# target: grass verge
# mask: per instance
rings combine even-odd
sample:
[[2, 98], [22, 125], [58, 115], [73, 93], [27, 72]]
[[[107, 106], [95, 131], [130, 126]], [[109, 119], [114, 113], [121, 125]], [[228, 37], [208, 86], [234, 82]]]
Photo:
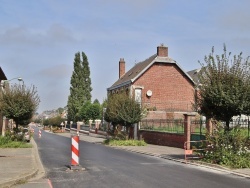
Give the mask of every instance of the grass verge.
[[6, 137], [0, 136], [0, 148], [31, 148], [32, 146], [32, 145], [26, 142], [22, 141], [12, 141], [10, 138]]
[[104, 140], [104, 144], [106, 145], [113, 146], [145, 146], [148, 144], [143, 140], [120, 140], [110, 139], [106, 139], [108, 140]]

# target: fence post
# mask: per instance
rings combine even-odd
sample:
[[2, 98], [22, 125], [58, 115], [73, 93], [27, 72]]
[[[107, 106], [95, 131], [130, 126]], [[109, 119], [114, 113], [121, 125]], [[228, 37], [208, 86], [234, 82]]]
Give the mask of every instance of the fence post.
[[185, 114], [184, 115], [184, 136], [187, 143], [186, 147], [187, 147], [186, 149], [190, 150], [191, 133], [191, 117], [195, 116], [197, 114], [193, 113], [187, 113]]
[[71, 132], [73, 121], [70, 121], [70, 134]]
[[89, 120], [89, 129], [92, 129], [92, 124], [93, 120]]
[[81, 123], [78, 121], [77, 124], [77, 134], [79, 137]]

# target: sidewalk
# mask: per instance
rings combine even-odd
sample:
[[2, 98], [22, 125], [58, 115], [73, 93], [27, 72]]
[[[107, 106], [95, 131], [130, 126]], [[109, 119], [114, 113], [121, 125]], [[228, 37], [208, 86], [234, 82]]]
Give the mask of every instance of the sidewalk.
[[[0, 149], [0, 188], [10, 187], [18, 183], [23, 183], [32, 177], [41, 178], [43, 177], [45, 173], [40, 160], [38, 153], [36, 144], [32, 138], [31, 143], [34, 148], [16, 149]], [[121, 149], [129, 151], [143, 154], [158, 157], [183, 163], [185, 163], [184, 156], [184, 150], [179, 148], [170, 147], [164, 146], [160, 146], [148, 144], [147, 146], [128, 146], [112, 147], [116, 149]], [[211, 169], [215, 169], [221, 171], [225, 171], [229, 173], [243, 177], [250, 178], [250, 169], [238, 169], [232, 170], [215, 165], [211, 165], [198, 163], [194, 162], [188, 162], [187, 165], [194, 165], [203, 166]], [[97, 144], [101, 144], [105, 138], [102, 137], [95, 134], [85, 135], [87, 134], [80, 134], [80, 140]], [[58, 135], [69, 137], [71, 137], [71, 133], [59, 133]]]
[[43, 177], [45, 173], [41, 162], [38, 153], [37, 146], [33, 139], [32, 138], [31, 143], [34, 146], [31, 148], [5, 148], [7, 149], [0, 148], [0, 188], [10, 187], [20, 183], [23, 183], [30, 179], [34, 177], [39, 178]]

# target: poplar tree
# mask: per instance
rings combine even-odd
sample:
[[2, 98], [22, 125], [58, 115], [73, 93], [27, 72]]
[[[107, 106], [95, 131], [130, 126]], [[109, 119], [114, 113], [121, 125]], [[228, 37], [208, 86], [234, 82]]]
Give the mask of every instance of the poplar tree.
[[70, 84], [71, 82], [70, 93], [68, 100], [67, 106], [68, 108], [68, 121], [72, 121], [75, 122], [81, 120], [80, 117], [79, 112], [81, 108], [86, 102], [91, 101], [91, 92], [92, 90], [91, 85], [90, 70], [89, 66], [88, 59], [84, 52], [80, 53], [81, 52], [77, 52], [75, 55], [74, 62], [74, 69], [72, 74]]

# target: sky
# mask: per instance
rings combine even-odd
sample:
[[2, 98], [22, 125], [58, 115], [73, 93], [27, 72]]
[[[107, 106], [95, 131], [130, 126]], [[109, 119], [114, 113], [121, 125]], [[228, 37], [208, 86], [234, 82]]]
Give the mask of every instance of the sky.
[[[36, 86], [41, 101], [38, 108], [39, 113], [47, 110], [51, 110], [66, 106], [69, 94], [70, 82], [73, 71], [74, 56], [78, 52], [83, 52], [87, 55], [91, 73], [92, 89], [92, 101], [98, 99], [101, 104], [107, 95], [107, 89], [118, 79], [119, 71], [118, 63], [121, 57], [125, 59], [127, 71], [137, 63], [143, 61], [156, 53], [157, 47], [162, 44], [168, 47], [170, 57], [177, 61], [178, 65], [186, 72], [200, 67], [199, 61], [204, 62], [204, 56], [209, 54], [213, 46], [216, 54], [221, 54], [225, 43], [228, 52], [232, 52], [232, 55], [238, 55], [241, 51], [245, 58], [250, 55], [250, 10], [250, 1], [246, 0], [167, 0], [38, 0], [0, 0], [0, 66], [9, 80], [13, 78], [21, 77], [26, 87]], [[16, 78], [11, 83], [18, 82]]]

